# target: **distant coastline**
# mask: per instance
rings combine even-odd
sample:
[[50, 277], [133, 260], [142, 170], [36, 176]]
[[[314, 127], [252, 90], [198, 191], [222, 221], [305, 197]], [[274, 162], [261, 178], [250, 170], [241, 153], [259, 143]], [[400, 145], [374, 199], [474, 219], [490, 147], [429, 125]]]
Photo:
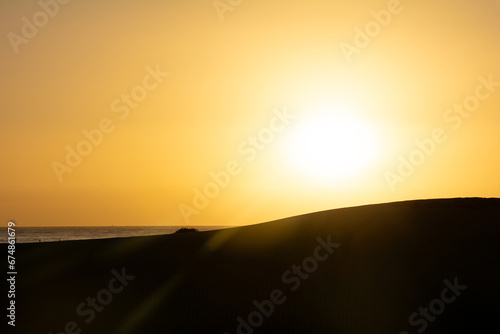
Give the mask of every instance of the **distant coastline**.
[[[178, 229], [187, 226], [112, 226], [72, 227], [68, 226], [66, 227], [17, 227], [17, 234], [16, 243], [58, 242], [59, 241], [102, 239], [126, 237], [147, 236], [169, 234], [173, 233]], [[206, 231], [223, 229], [231, 226], [190, 226], [202, 231]], [[0, 236], [0, 244], [7, 244], [7, 234], [5, 233]]]

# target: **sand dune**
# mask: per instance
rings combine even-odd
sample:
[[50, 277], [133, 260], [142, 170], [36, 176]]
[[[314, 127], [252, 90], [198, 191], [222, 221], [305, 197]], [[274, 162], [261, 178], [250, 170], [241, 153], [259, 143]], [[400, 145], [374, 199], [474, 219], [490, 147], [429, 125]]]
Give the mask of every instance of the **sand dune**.
[[18, 245], [17, 320], [16, 333], [328, 333], [462, 333], [499, 333], [500, 267], [500, 199], [443, 199], [392, 203], [326, 211], [256, 225], [215, 231], [147, 237]]

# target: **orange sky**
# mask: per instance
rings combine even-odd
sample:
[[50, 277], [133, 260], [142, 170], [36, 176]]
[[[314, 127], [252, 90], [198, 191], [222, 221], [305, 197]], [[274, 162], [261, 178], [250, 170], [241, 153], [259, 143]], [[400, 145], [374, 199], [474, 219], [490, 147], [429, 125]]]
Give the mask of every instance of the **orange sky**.
[[421, 198], [477, 196], [500, 197], [500, 62], [500, 0], [382, 1], [257, 0], [247, 1], [76, 1], [29, 1], [0, 1], [0, 61], [2, 101], [0, 135], [3, 161], [0, 165], [0, 220], [16, 220], [18, 226], [85, 225], [234, 225], [257, 223], [309, 212], [354, 205]]

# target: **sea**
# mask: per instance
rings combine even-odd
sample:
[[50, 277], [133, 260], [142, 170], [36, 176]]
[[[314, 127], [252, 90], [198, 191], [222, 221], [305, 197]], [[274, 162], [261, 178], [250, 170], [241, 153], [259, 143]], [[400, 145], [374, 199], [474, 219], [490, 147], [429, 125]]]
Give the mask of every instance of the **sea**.
[[[99, 239], [123, 237], [146, 236], [170, 234], [181, 228], [187, 226], [111, 226], [109, 227], [15, 227], [15, 233], [16, 243], [60, 242], [58, 241], [76, 240]], [[228, 226], [188, 226], [191, 228], [195, 228], [201, 231], [207, 231], [228, 228]], [[0, 244], [8, 243], [7, 227], [0, 236]]]

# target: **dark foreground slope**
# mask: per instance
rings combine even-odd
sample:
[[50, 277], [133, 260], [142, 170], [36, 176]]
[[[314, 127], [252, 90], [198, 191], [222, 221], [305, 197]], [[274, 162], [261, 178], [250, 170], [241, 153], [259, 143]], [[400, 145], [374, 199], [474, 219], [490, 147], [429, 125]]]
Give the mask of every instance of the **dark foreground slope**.
[[253, 226], [217, 231], [150, 237], [18, 245], [17, 318], [16, 333], [231, 333], [401, 333], [500, 333], [500, 295], [500, 199], [451, 199], [402, 202], [326, 211]]

